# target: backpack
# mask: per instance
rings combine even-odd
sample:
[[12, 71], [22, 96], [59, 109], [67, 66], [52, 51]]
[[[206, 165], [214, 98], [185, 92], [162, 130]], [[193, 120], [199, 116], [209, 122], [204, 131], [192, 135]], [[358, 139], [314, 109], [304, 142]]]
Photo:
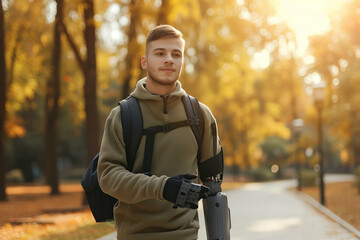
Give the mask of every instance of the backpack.
[[[154, 139], [157, 132], [168, 132], [180, 127], [186, 126], [190, 126], [198, 144], [197, 158], [199, 163], [201, 156], [201, 146], [203, 138], [204, 128], [204, 118], [199, 103], [196, 98], [189, 95], [184, 95], [182, 99], [187, 117], [187, 120], [176, 122], [166, 124], [166, 125], [150, 127], [144, 130], [141, 110], [138, 101], [135, 97], [130, 96], [119, 103], [121, 110], [121, 116], [123, 132], [123, 136], [125, 144], [127, 163], [127, 169], [132, 172], [136, 154], [142, 135], [146, 135], [146, 139], [144, 157], [144, 162], [142, 168], [142, 173], [146, 174], [150, 174], [153, 149], [154, 145]], [[103, 192], [99, 186], [97, 172], [97, 166], [99, 158], [99, 152], [91, 162], [82, 179], [81, 184], [85, 191], [86, 197], [96, 222], [102, 222], [114, 220], [113, 210], [114, 206], [118, 200]]]

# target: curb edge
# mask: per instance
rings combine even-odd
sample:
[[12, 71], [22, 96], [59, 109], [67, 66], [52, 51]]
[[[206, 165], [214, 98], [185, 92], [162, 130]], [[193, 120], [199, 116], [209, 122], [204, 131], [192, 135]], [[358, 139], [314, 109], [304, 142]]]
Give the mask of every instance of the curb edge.
[[302, 192], [297, 192], [298, 195], [306, 202], [310, 205], [315, 208], [319, 211], [327, 216], [340, 225], [352, 234], [359, 239], [360, 239], [360, 231], [351, 225], [334, 213], [311, 197], [306, 194]]

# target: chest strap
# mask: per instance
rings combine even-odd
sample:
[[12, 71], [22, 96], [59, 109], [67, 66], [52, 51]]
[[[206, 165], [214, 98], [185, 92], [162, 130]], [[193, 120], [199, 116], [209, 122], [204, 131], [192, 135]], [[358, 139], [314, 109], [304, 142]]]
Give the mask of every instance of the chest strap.
[[143, 135], [147, 136], [146, 137], [145, 149], [144, 154], [144, 160], [142, 168], [142, 172], [145, 174], [150, 174], [151, 172], [151, 168], [153, 153], [155, 139], [155, 135], [160, 132], [164, 132], [166, 133], [181, 127], [189, 126], [193, 125], [198, 124], [197, 122], [192, 119], [187, 119], [189, 120], [185, 120], [176, 122], [169, 123], [164, 125], [150, 127], [143, 130]]

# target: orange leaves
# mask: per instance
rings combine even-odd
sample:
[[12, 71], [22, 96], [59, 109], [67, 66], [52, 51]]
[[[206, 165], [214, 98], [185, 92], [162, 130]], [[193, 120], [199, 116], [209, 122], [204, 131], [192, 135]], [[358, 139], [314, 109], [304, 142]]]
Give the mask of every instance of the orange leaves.
[[7, 135], [11, 138], [21, 137], [25, 136], [26, 132], [26, 130], [24, 126], [24, 122], [23, 120], [18, 118], [14, 118], [14, 119], [7, 120], [5, 123], [5, 131]]
[[65, 76], [64, 74], [64, 79], [63, 77], [64, 82], [69, 83], [72, 81], [72, 77], [71, 76], [66, 74]]

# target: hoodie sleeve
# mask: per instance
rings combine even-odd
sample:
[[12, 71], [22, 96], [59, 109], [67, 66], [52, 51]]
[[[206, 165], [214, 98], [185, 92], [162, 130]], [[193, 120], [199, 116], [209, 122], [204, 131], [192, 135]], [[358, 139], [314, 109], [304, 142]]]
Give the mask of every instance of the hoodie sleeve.
[[103, 137], [100, 149], [98, 168], [98, 178], [101, 189], [106, 193], [118, 199], [123, 202], [130, 203], [136, 203], [148, 199], [154, 199], [163, 200], [163, 188], [168, 177], [164, 176], [156, 177], [158, 176], [148, 176], [140, 173], [136, 174], [131, 172], [126, 169], [127, 164], [126, 157], [125, 146], [123, 138], [123, 134], [121, 122], [120, 106], [112, 110], [106, 121], [104, 131]]
[[218, 135], [217, 124], [216, 120], [211, 111], [207, 106], [201, 103], [200, 104], [201, 108], [203, 112], [205, 126], [204, 127], [204, 133], [202, 147], [202, 151], [201, 158], [200, 162], [203, 162], [219, 153], [221, 149], [220, 139]]

